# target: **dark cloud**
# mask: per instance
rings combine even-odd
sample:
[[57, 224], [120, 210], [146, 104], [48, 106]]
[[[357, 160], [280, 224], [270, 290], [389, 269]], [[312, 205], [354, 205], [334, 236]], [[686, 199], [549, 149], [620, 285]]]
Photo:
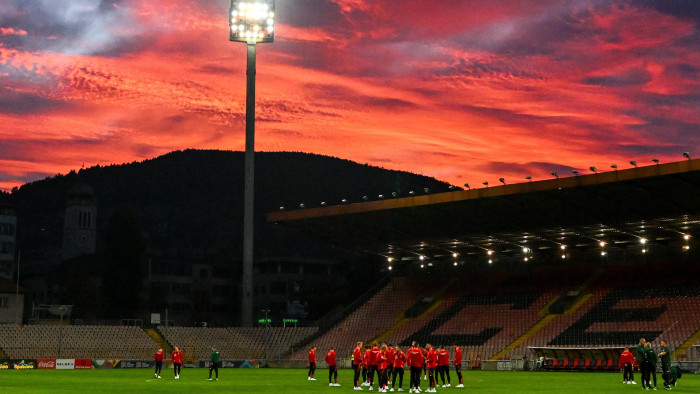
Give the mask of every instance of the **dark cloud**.
[[635, 3], [641, 5], [657, 10], [659, 12], [677, 17], [681, 19], [688, 19], [692, 20], [696, 23], [700, 24], [700, 8], [698, 8], [698, 0], [635, 0]]
[[48, 112], [54, 110], [64, 109], [68, 107], [65, 102], [48, 99], [37, 94], [14, 91], [6, 88], [0, 87], [0, 113], [6, 114], [23, 115], [36, 114]]
[[476, 165], [474, 169], [494, 174], [495, 177], [500, 174], [504, 175], [515, 174], [530, 174], [534, 178], [540, 178], [545, 174], [549, 174], [556, 171], [559, 176], [569, 176], [575, 168], [569, 165], [550, 162], [530, 162], [526, 163], [500, 162], [495, 161]]
[[56, 0], [52, 1], [30, 0], [4, 0], [3, 11], [0, 15], [0, 26], [7, 26], [26, 31], [27, 35], [2, 36], [3, 45], [8, 48], [32, 52], [37, 51], [48, 51], [76, 55], [83, 54], [109, 56], [116, 56], [133, 51], [146, 45], [147, 39], [139, 34], [141, 28], [130, 12], [127, 0]]
[[643, 85], [652, 80], [652, 75], [647, 71], [643, 69], [632, 69], [619, 74], [606, 76], [592, 77], [586, 79], [581, 83], [588, 85], [596, 85], [612, 87], [632, 86]]
[[337, 4], [328, 0], [290, 0], [286, 1], [276, 1], [276, 10], [277, 18], [276, 22], [287, 25], [301, 27], [329, 27], [337, 29], [341, 28], [345, 25], [343, 16]]

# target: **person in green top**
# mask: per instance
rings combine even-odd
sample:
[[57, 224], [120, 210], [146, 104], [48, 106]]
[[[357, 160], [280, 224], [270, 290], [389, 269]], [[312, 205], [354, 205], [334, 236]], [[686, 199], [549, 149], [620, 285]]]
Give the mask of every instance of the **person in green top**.
[[661, 350], [659, 354], [661, 361], [662, 373], [662, 377], [664, 380], [664, 386], [666, 389], [670, 389], [671, 375], [670, 377], [671, 361], [670, 354], [671, 352], [666, 341], [661, 341]]
[[636, 349], [635, 356], [639, 363], [640, 367], [640, 373], [642, 377], [642, 389], [648, 387], [649, 378], [648, 363], [645, 362], [645, 355], [647, 351], [646, 344], [646, 340], [643, 338], [641, 338], [638, 345], [637, 344]]
[[[647, 348], [646, 359], [649, 364], [648, 369], [649, 367], [649, 374], [652, 379], [654, 384], [653, 389], [656, 390], [657, 388], [656, 366], [658, 357], [656, 352], [652, 349], [651, 343], [647, 343]], [[651, 383], [651, 379], [649, 379], [648, 382]]]
[[220, 362], [220, 352], [215, 347], [211, 347], [212, 351], [210, 360], [211, 364], [209, 370], [209, 378], [206, 380], [212, 380], [212, 371], [215, 371], [215, 380], [218, 380], [218, 370]]

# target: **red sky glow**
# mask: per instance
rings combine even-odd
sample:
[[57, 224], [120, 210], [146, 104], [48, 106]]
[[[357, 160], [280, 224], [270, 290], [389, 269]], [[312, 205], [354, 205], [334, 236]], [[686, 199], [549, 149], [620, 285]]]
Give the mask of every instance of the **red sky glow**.
[[[549, 178], [552, 171], [568, 177], [574, 169], [587, 174], [591, 165], [606, 172], [612, 163], [626, 169], [630, 160], [649, 166], [653, 157], [665, 162], [683, 160], [681, 152], [700, 153], [700, 4], [693, 0], [520, 0], [516, 1], [416, 0], [277, 0], [275, 42], [257, 47], [256, 116], [256, 151], [299, 151], [329, 155], [393, 169], [420, 173], [458, 185], [497, 184], [500, 176], [510, 183]], [[149, 159], [174, 150], [195, 149], [244, 150], [246, 45], [228, 41], [227, 0], [55, 0], [6, 0], [0, 7], [0, 190], [4, 190], [73, 169]]]

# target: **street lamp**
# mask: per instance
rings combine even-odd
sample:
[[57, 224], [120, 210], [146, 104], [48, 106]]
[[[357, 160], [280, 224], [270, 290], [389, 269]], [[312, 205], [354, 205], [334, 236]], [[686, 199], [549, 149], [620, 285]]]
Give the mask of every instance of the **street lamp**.
[[274, 0], [264, 0], [246, 1], [232, 0], [229, 13], [229, 25], [230, 41], [247, 43], [247, 58], [246, 119], [245, 170], [244, 201], [244, 211], [243, 270], [241, 282], [241, 324], [245, 327], [251, 327], [253, 319], [253, 224], [254, 180], [254, 145], [255, 123], [255, 86], [256, 64], [256, 44], [274, 42], [274, 32], [275, 4]]

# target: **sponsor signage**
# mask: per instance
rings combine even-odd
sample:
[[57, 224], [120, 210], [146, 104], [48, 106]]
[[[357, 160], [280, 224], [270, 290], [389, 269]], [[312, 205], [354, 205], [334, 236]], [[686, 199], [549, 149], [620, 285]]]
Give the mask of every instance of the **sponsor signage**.
[[14, 360], [6, 360], [0, 361], [0, 370], [14, 369], [18, 370], [23, 369], [36, 369], [36, 360], [20, 360], [16, 359]]
[[56, 360], [54, 359], [41, 359], [37, 360], [37, 369], [56, 369]]
[[91, 369], [92, 367], [92, 360], [90, 359], [76, 359], [74, 364], [74, 368], [77, 369]]
[[75, 367], [75, 359], [57, 359], [56, 361], [56, 365], [55, 369], [74, 369]]

